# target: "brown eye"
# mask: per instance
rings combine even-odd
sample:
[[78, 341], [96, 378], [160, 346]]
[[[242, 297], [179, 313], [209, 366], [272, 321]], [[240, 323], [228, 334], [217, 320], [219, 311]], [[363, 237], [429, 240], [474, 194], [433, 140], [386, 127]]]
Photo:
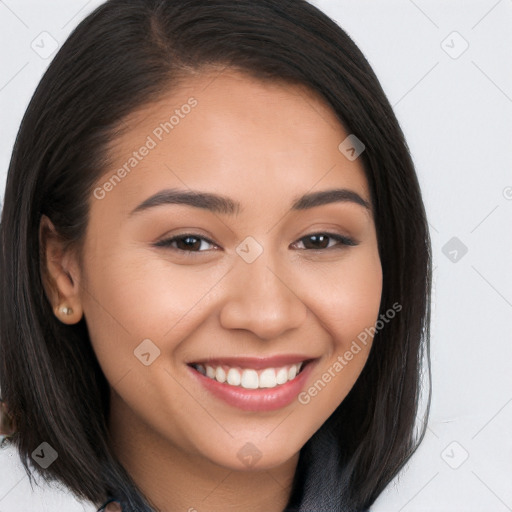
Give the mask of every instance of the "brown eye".
[[[343, 236], [337, 234], [329, 233], [315, 233], [302, 238], [301, 238], [299, 242], [303, 242], [305, 249], [316, 250], [320, 250], [329, 249], [333, 248], [337, 246], [353, 246], [358, 245], [353, 239]], [[330, 245], [330, 241], [338, 242]]]
[[[212, 241], [204, 237], [195, 234], [189, 233], [165, 239], [155, 243], [154, 246], [167, 248], [184, 253], [199, 253], [211, 250], [211, 248], [205, 247], [204, 244], [208, 244], [217, 247]], [[356, 241], [348, 237], [331, 233], [315, 233], [301, 238], [299, 241], [303, 243], [304, 249], [311, 250], [322, 250], [340, 248], [344, 246], [355, 246], [359, 244]]]
[[162, 240], [154, 244], [157, 247], [164, 247], [174, 249], [178, 251], [189, 252], [203, 252], [209, 248], [200, 250], [204, 241], [207, 244], [215, 245], [214, 243], [207, 239], [198, 235], [192, 234], [184, 234], [177, 236]]

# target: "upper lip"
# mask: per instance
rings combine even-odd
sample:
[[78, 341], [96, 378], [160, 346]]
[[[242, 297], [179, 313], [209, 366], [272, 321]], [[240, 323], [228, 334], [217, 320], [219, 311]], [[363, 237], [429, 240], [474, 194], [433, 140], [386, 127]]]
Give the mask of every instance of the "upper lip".
[[267, 368], [280, 367], [288, 365], [295, 364], [302, 362], [307, 362], [315, 358], [310, 356], [293, 354], [286, 354], [267, 357], [219, 357], [194, 360], [189, 362], [188, 364], [199, 364], [213, 366], [224, 366], [247, 368], [258, 370]]

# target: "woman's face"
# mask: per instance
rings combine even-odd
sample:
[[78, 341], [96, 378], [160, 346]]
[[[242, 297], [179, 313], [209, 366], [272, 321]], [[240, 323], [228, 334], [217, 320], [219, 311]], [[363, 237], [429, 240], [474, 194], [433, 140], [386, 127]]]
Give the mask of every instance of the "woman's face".
[[127, 131], [112, 146], [113, 164], [98, 183], [91, 201], [90, 216], [77, 288], [95, 353], [112, 389], [111, 422], [117, 431], [129, 429], [161, 450], [199, 457], [230, 469], [271, 468], [290, 460], [344, 399], [365, 365], [372, 337], [358, 338], [377, 321], [382, 287], [382, 274], [374, 223], [369, 207], [370, 196], [361, 161], [338, 147], [348, 136], [326, 103], [303, 87], [262, 83], [230, 69], [222, 73], [197, 75], [178, 90], [126, 120]]

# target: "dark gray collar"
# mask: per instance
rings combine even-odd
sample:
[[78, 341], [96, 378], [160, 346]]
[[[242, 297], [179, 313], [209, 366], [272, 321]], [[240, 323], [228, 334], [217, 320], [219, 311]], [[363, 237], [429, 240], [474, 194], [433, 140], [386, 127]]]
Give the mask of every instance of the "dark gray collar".
[[336, 428], [332, 416], [308, 441], [301, 450], [291, 498], [284, 512], [355, 512], [346, 504], [345, 491], [347, 487], [346, 477], [343, 473], [339, 442], [336, 435]]

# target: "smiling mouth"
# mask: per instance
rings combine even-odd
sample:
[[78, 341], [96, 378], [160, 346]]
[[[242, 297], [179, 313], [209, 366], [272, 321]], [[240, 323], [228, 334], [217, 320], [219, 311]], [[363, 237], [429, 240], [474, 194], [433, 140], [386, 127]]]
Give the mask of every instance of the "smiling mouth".
[[267, 389], [276, 388], [285, 384], [293, 380], [302, 372], [304, 368], [311, 360], [306, 360], [296, 363], [259, 369], [249, 368], [242, 368], [238, 366], [230, 366], [225, 364], [209, 363], [192, 363], [188, 365], [204, 376], [217, 382], [238, 388], [251, 389]]

